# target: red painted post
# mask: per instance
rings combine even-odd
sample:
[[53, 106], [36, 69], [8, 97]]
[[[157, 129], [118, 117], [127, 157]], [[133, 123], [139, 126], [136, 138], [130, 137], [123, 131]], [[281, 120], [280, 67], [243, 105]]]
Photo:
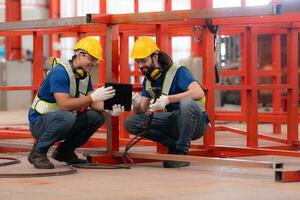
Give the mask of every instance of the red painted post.
[[[165, 24], [157, 24], [156, 27], [156, 42], [161, 51], [169, 52], [168, 51], [169, 44], [168, 46], [168, 44], [169, 40], [167, 32], [167, 25]], [[157, 151], [160, 152], [167, 152], [167, 149], [163, 146], [159, 144], [157, 144]]]
[[204, 146], [207, 147], [215, 145], [215, 93], [214, 95], [215, 90], [214, 57], [214, 34], [210, 32], [210, 31], [207, 26], [204, 28], [203, 37], [203, 48], [204, 52], [203, 53], [203, 84], [206, 89], [207, 87], [206, 94], [206, 110], [208, 113], [210, 120], [211, 125], [212, 127], [207, 129], [203, 142]]
[[41, 84], [44, 78], [43, 67], [43, 36], [42, 34], [38, 32], [34, 32], [33, 35], [33, 85], [34, 89], [33, 92], [33, 96], [35, 96], [39, 87]]
[[163, 10], [167, 11], [171, 11], [172, 9], [172, 0], [165, 0], [164, 4], [165, 2], [165, 9]]
[[[247, 48], [246, 33], [247, 32], [243, 31], [240, 36], [240, 41], [241, 45], [240, 50], [241, 48], [241, 65], [240, 69], [242, 72], [241, 81], [241, 85], [245, 86], [246, 84], [247, 86], [248, 78], [245, 72], [246, 72], [247, 66]], [[240, 91], [241, 98], [240, 102], [241, 106], [241, 110], [242, 112], [246, 112], [247, 103], [246, 101], [247, 91], [244, 89]]]
[[299, 54], [298, 39], [298, 33], [296, 29], [288, 29], [287, 38], [287, 84], [291, 85], [291, 88], [288, 89], [287, 94], [287, 138], [289, 143], [292, 144], [293, 141], [297, 141], [298, 139], [298, 123], [296, 119], [297, 119], [298, 111], [298, 89], [299, 91], [298, 84], [298, 58]]
[[246, 76], [248, 76], [248, 80], [247, 83], [249, 87], [252, 88], [247, 90], [247, 107], [246, 111], [247, 121], [247, 147], [257, 147], [258, 145], [258, 100], [257, 77], [257, 32], [255, 28], [251, 27], [247, 27], [246, 30], [246, 38], [247, 46], [246, 48], [248, 49], [247, 54], [247, 67], [246, 72], [247, 70]]
[[[129, 51], [129, 46], [128, 42], [129, 38], [127, 34], [123, 33], [120, 33], [120, 82], [123, 83], [129, 83], [130, 81], [130, 77], [129, 58], [129, 54], [128, 49]], [[127, 113], [123, 113], [120, 117], [120, 137], [123, 138], [129, 138], [129, 135], [124, 128], [123, 123], [126, 118], [128, 115]]]
[[107, 1], [105, 0], [100, 0], [99, 5], [100, 7], [99, 12], [100, 10], [100, 14], [106, 14], [107, 12]]
[[[20, 60], [22, 57], [22, 51], [21, 40], [21, 36], [7, 36], [5, 45], [6, 47], [6, 60], [10, 60], [15, 59]], [[5, 7], [6, 11], [5, 14], [6, 22], [15, 21], [20, 21], [21, 19], [21, 1], [19, 0], [6, 0], [5, 3]]]
[[[60, 18], [60, 0], [52, 0], [50, 1], [49, 2], [49, 18], [56, 19], [56, 18]], [[61, 42], [57, 34], [50, 34], [49, 39], [49, 55], [54, 57], [58, 57], [58, 59], [61, 55], [60, 56], [60, 51], [56, 50], [53, 48], [53, 44]]]
[[[118, 65], [119, 67], [118, 42], [119, 30], [119, 26], [117, 25], [107, 25], [106, 30], [106, 77], [108, 82], [118, 82], [119, 72]], [[107, 119], [107, 150], [109, 154], [110, 154], [115, 151], [119, 151], [119, 117], [112, 117], [112, 116]]]
[[139, 8], [138, 10], [139, 6], [139, 0], [134, 0], [134, 13], [138, 13], [139, 12]]
[[[106, 48], [106, 36], [101, 36], [100, 38], [100, 42], [103, 49], [103, 61], [100, 61], [99, 63], [98, 78], [99, 82], [98, 83], [99, 85], [103, 85], [106, 81]], [[105, 0], [100, 0], [99, 6], [101, 7], [99, 8], [100, 14], [107, 14], [107, 1]]]
[[[277, 71], [276, 75], [274, 76], [273, 77], [272, 83], [275, 84], [281, 84], [281, 39], [279, 34], [277, 34], [272, 36], [272, 64], [273, 70]], [[281, 96], [282, 90], [275, 90], [274, 89], [272, 98], [273, 108], [273, 112], [279, 112], [281, 108]], [[280, 134], [281, 132], [281, 124], [279, 123], [273, 123], [273, 133], [276, 134]]]

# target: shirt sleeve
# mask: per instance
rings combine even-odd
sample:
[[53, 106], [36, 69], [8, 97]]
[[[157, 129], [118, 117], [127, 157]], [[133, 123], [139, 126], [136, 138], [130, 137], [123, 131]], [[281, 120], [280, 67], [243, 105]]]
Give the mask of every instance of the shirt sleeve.
[[69, 95], [70, 89], [70, 82], [69, 77], [65, 69], [61, 66], [58, 66], [54, 68], [49, 75], [51, 75], [50, 80], [50, 92], [53, 93], [68, 93]]
[[195, 81], [195, 80], [191, 74], [186, 67], [180, 67], [177, 71], [175, 77], [175, 81], [174, 79], [177, 88], [178, 88], [182, 91], [186, 91], [188, 90], [188, 86], [194, 81]]

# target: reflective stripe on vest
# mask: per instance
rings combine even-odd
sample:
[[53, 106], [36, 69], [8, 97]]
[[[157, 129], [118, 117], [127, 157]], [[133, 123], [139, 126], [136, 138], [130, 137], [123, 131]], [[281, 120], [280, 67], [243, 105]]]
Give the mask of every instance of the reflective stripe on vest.
[[[168, 70], [164, 79], [163, 85], [162, 88], [162, 94], [168, 95], [170, 91], [171, 86], [177, 71], [181, 66], [180, 67], [176, 66], [171, 66]], [[154, 92], [153, 91], [151, 86], [151, 82], [148, 80], [146, 80], [146, 85], [145, 83], [146, 90], [153, 99], [155, 96]], [[203, 106], [204, 108], [205, 104], [205, 96], [198, 100], [197, 99], [197, 103]]]
[[[37, 93], [31, 106], [31, 108], [38, 112], [39, 114], [43, 114], [56, 111], [60, 109], [56, 102], [55, 103], [51, 103], [43, 100], [38, 97], [38, 93]], [[71, 66], [68, 60], [58, 60], [57, 58], [57, 64], [58, 64], [62, 65], [65, 69], [69, 77], [70, 83], [69, 87], [70, 89], [69, 93], [71, 97], [75, 98], [76, 96], [77, 89], [76, 88], [76, 79]], [[79, 89], [78, 87], [79, 96], [86, 96], [87, 94], [89, 81], [90, 77], [88, 76], [84, 79], [79, 81]]]

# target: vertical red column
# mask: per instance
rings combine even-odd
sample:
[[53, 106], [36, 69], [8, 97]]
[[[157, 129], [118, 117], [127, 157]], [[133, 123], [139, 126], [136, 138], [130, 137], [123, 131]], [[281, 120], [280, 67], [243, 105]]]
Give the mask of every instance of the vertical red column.
[[[119, 67], [118, 42], [119, 26], [117, 25], [107, 25], [106, 30], [106, 77], [108, 82], [118, 82], [119, 72], [118, 65]], [[107, 150], [109, 154], [110, 154], [115, 151], [119, 151], [119, 118], [117, 117], [108, 117], [107, 122]]]
[[292, 142], [298, 140], [298, 122], [297, 118], [298, 114], [298, 89], [299, 91], [298, 84], [298, 68], [297, 70], [298, 62], [299, 51], [298, 42], [298, 32], [294, 29], [288, 29], [287, 38], [287, 84], [291, 85], [291, 88], [288, 89], [287, 94], [287, 113], [288, 111], [287, 118], [287, 138], [289, 143], [292, 144]]
[[[120, 82], [123, 83], [130, 83], [129, 58], [129, 51], [128, 53], [129, 48], [128, 39], [129, 39], [128, 35], [124, 33], [120, 33], [120, 50], [121, 48], [120, 55]], [[125, 119], [128, 115], [127, 113], [123, 113], [120, 117], [120, 137], [123, 138], [129, 138], [129, 135], [124, 128], [123, 123]]]
[[[248, 79], [247, 74], [246, 76], [247, 62], [247, 48], [246, 33], [247, 32], [243, 31], [240, 36], [241, 50], [241, 66], [240, 70], [242, 71], [241, 81], [241, 85], [245, 86], [246, 84], [247, 86]], [[240, 93], [241, 97], [241, 103], [240, 101], [241, 107], [241, 112], [246, 112], [247, 102], [246, 100], [247, 92], [244, 88]]]
[[[106, 36], [104, 35], [100, 37], [100, 39], [101, 45], [103, 49], [103, 61], [99, 62], [99, 68], [98, 72], [99, 84], [102, 85], [105, 83], [106, 79], [106, 49]], [[100, 9], [100, 14], [107, 14], [107, 1], [105, 0], [100, 0], [100, 5], [99, 3]]]
[[138, 10], [139, 6], [139, 0], [134, 0], [134, 13], [138, 13], [139, 12], [139, 8]]
[[[60, 0], [52, 0], [50, 1], [49, 2], [49, 18], [56, 19], [56, 18], [60, 18]], [[49, 38], [49, 55], [55, 57], [60, 57], [60, 51], [53, 48], [53, 45], [60, 42], [60, 40], [57, 34], [51, 34]]]
[[[16, 59], [21, 59], [22, 57], [21, 37], [22, 36], [7, 36], [6, 39], [6, 58], [7, 60]], [[21, 1], [19, 0], [6, 0], [5, 3], [6, 15], [5, 13], [6, 22], [13, 21], [21, 21]]]
[[215, 145], [215, 101], [214, 103], [215, 95], [215, 84], [214, 63], [214, 34], [210, 32], [210, 31], [207, 26], [204, 28], [203, 37], [203, 84], [206, 89], [207, 87], [206, 94], [206, 110], [208, 113], [211, 123], [212, 127], [208, 129], [207, 129], [206, 133], [204, 137], [203, 143], [205, 147], [209, 147], [210, 146]]
[[33, 35], [33, 83], [34, 91], [33, 89], [34, 95], [34, 97], [39, 87], [43, 80], [43, 36], [42, 34], [38, 32], [34, 32]]
[[172, 0], [165, 0], [165, 11], [171, 11], [172, 9]]
[[257, 32], [255, 28], [251, 27], [247, 27], [246, 30], [246, 48], [248, 49], [247, 54], [247, 65], [246, 72], [247, 80], [247, 84], [250, 88], [247, 91], [246, 103], [247, 105], [246, 113], [247, 117], [247, 147], [257, 147], [258, 145], [258, 102], [257, 75]]
[[[167, 31], [167, 25], [165, 24], [157, 24], [156, 27], [156, 42], [160, 49], [161, 50], [167, 52], [168, 52], [168, 40], [169, 42]], [[160, 152], [167, 152], [167, 149], [162, 145], [158, 143], [157, 146], [157, 151]]]
[[[202, 41], [196, 42], [192, 39], [191, 42], [191, 51], [192, 51], [191, 53], [192, 57], [197, 57], [201, 56], [202, 58], [203, 54], [203, 45]], [[205, 1], [193, 0], [191, 0], [191, 9], [196, 9], [205, 8]]]
[[[281, 84], [281, 42], [280, 35], [278, 34], [272, 36], [272, 62], [273, 70], [277, 71], [276, 75], [274, 76], [273, 77], [272, 83], [275, 84]], [[281, 105], [281, 91], [283, 90], [275, 90], [274, 89], [272, 98], [273, 106], [273, 112], [277, 112], [280, 111]], [[276, 134], [280, 134], [281, 132], [281, 124], [279, 123], [273, 123], [273, 133]]]

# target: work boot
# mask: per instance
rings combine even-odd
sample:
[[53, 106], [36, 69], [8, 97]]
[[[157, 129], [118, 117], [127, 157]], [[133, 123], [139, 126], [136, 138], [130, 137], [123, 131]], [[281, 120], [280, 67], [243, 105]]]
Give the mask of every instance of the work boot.
[[[190, 162], [184, 161], [170, 161], [166, 160], [168, 161], [163, 161], [163, 167], [166, 168], [175, 168], [186, 167], [190, 165]], [[177, 149], [175, 148], [177, 147], [169, 147], [169, 152], [168, 152], [169, 154], [180, 155], [186, 155], [188, 154]]]
[[52, 153], [51, 157], [56, 160], [61, 162], [65, 162], [70, 165], [75, 164], [82, 164], [87, 163], [87, 161], [82, 159], [79, 159], [77, 155], [72, 151], [66, 152], [60, 152], [59, 150], [55, 149], [56, 150]]
[[41, 153], [34, 150], [32, 150], [29, 155], [28, 157], [28, 161], [32, 164], [33, 164], [35, 168], [40, 169], [54, 169], [54, 165], [51, 163], [47, 157], [46, 153]]

